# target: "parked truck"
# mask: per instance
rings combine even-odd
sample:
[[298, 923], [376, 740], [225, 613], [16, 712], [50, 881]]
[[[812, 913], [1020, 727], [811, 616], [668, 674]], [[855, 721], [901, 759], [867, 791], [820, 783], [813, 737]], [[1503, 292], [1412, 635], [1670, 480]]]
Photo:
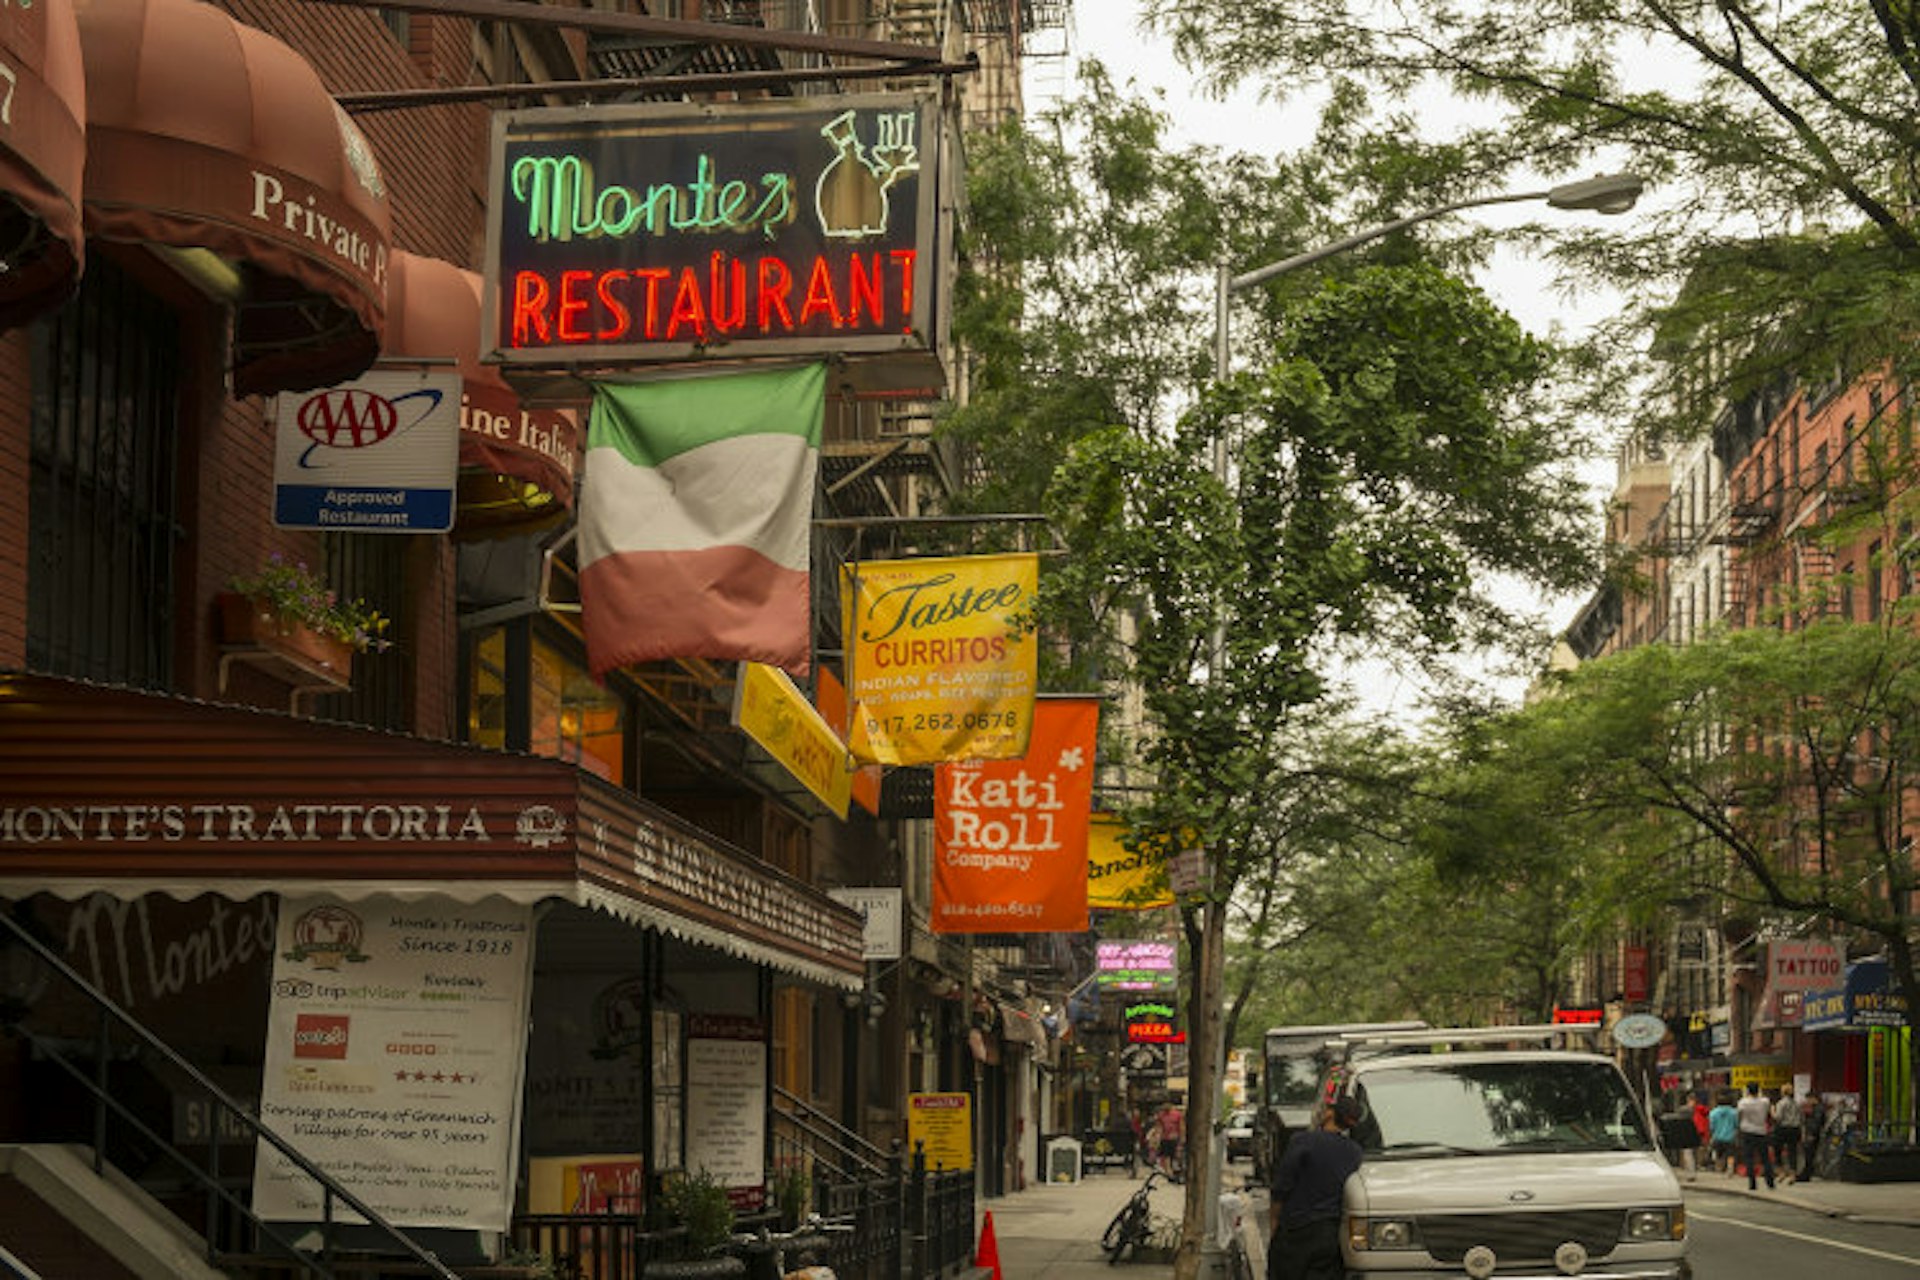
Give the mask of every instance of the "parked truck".
[[1258, 1082], [1253, 1152], [1255, 1180], [1267, 1184], [1291, 1135], [1311, 1125], [1325, 1069], [1338, 1059], [1342, 1038], [1367, 1034], [1423, 1030], [1428, 1024], [1416, 1020], [1272, 1027], [1265, 1033], [1262, 1068]]

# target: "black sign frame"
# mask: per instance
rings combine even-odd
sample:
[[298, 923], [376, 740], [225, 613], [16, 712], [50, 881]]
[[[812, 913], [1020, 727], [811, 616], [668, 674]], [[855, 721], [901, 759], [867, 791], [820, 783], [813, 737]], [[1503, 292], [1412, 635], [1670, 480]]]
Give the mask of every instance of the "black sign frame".
[[911, 354], [921, 368], [943, 343], [951, 217], [945, 216], [948, 149], [939, 96], [931, 92], [832, 96], [779, 102], [632, 104], [497, 112], [491, 145], [481, 346], [483, 360], [513, 369], [574, 369], [720, 358]]

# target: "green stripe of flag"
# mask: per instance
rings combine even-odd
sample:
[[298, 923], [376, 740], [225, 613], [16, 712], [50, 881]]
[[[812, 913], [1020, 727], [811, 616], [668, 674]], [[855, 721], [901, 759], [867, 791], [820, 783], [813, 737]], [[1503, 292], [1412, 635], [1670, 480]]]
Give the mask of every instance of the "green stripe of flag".
[[634, 466], [650, 468], [715, 441], [749, 435], [780, 434], [798, 436], [819, 447], [827, 365], [818, 363], [803, 366], [628, 384], [597, 383], [589, 424], [588, 448], [615, 448]]

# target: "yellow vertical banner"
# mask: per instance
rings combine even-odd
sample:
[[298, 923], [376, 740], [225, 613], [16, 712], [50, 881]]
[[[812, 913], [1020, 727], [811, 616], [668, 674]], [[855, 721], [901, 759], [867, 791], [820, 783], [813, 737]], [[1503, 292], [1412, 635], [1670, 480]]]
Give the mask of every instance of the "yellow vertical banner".
[[1033, 723], [1038, 648], [1030, 617], [1038, 587], [1038, 557], [1028, 554], [857, 562], [842, 569], [842, 621], [848, 657], [847, 688], [853, 707], [847, 745], [856, 759], [868, 764], [917, 765], [976, 759], [1018, 759], [1026, 754]]
[[1172, 905], [1174, 900], [1165, 873], [1165, 841], [1155, 841], [1136, 851], [1129, 851], [1122, 842], [1127, 829], [1116, 815], [1096, 812], [1090, 821], [1088, 841], [1088, 906], [1103, 909], [1144, 909]]
[[842, 743], [823, 715], [805, 697], [783, 670], [755, 662], [742, 662], [736, 682], [732, 721], [840, 818], [847, 817], [853, 771]]

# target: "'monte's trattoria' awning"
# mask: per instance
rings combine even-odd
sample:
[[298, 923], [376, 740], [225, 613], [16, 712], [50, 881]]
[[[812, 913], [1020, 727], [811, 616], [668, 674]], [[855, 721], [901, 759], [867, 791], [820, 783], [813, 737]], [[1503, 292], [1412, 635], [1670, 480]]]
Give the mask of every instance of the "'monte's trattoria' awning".
[[85, 85], [73, 0], [0, 4], [0, 65], [7, 67], [6, 109], [0, 112], [0, 328], [15, 325], [64, 300], [72, 290], [84, 257], [80, 207], [84, 162]]
[[329, 95], [312, 66], [288, 45], [198, 0], [76, 0], [86, 81], [85, 228], [91, 237], [211, 251], [239, 266], [242, 280], [235, 326], [234, 385], [241, 395], [326, 387], [362, 373], [377, 355], [384, 319], [390, 215], [386, 190], [369, 143]]
[[459, 455], [460, 467], [456, 535], [465, 538], [527, 533], [558, 522], [570, 509], [580, 450], [575, 414], [570, 410], [524, 405], [496, 367], [479, 361], [482, 279], [478, 274], [439, 259], [395, 251], [390, 259], [386, 332], [382, 359], [453, 360], [464, 382]]
[[643, 801], [559, 761], [470, 749], [402, 736], [51, 678], [0, 672], [0, 899], [47, 892], [73, 900], [98, 891], [124, 899], [157, 892], [182, 899], [209, 892], [240, 900], [265, 892], [333, 894], [344, 898], [449, 896], [471, 902], [497, 895], [516, 901], [566, 900], [825, 985], [858, 991], [864, 978], [861, 920], [853, 910]]

